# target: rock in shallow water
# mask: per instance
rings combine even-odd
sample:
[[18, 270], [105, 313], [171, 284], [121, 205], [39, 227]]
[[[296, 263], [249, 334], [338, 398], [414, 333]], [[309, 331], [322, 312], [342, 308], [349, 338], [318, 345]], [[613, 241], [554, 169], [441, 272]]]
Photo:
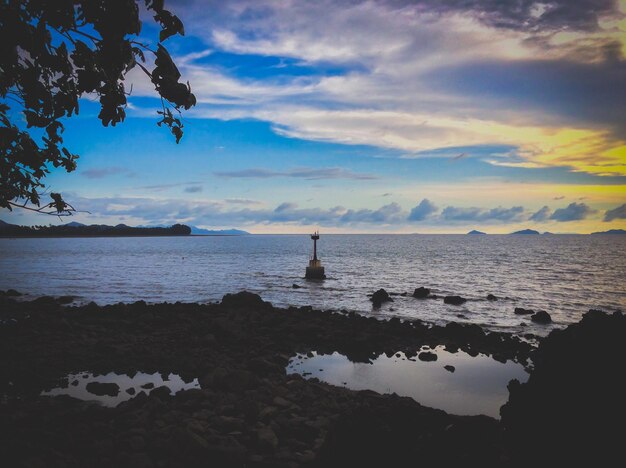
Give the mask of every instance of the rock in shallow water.
[[118, 395], [120, 390], [118, 384], [114, 383], [89, 382], [86, 386], [87, 391], [95, 395], [99, 396], [103, 396], [105, 395], [114, 397]]
[[551, 316], [546, 312], [544, 311], [538, 311], [538, 312], [532, 315], [531, 317], [531, 321], [536, 323], [543, 324], [547, 324], [552, 322]]
[[419, 353], [418, 357], [421, 361], [430, 362], [435, 361], [438, 359], [437, 354], [428, 351], [424, 351]]
[[443, 299], [445, 304], [456, 305], [461, 305], [467, 301], [466, 299], [460, 296], [447, 296]]
[[370, 299], [375, 307], [380, 307], [381, 303], [388, 302], [393, 301], [393, 300], [389, 295], [385, 289], [381, 288], [374, 293]]
[[534, 313], [534, 310], [530, 309], [525, 309], [520, 307], [516, 307], [513, 312], [517, 315], [529, 315]]
[[420, 287], [415, 289], [412, 295], [412, 297], [421, 299], [426, 298], [430, 295], [430, 289], [424, 287]]

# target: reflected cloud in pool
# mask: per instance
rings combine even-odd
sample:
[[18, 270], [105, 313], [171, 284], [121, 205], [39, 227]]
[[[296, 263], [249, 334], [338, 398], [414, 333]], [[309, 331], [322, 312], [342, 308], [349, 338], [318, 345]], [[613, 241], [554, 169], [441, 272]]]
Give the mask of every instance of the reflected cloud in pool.
[[[394, 393], [412, 398], [423, 405], [444, 410], [449, 413], [461, 415], [474, 415], [483, 414], [499, 419], [499, 409], [508, 399], [507, 383], [512, 379], [517, 379], [521, 382], [525, 382], [529, 376], [521, 364], [510, 361], [502, 363], [484, 355], [473, 357], [463, 352], [452, 353], [445, 351], [442, 346], [431, 350], [436, 352], [438, 360], [430, 362], [424, 362], [415, 357], [410, 359], [402, 352], [389, 357], [383, 353], [371, 363], [353, 363], [345, 356], [336, 352], [329, 355], [313, 353], [313, 357], [308, 357], [304, 354], [299, 354], [292, 358], [287, 367], [287, 374], [299, 373], [306, 378], [317, 378], [332, 385], [343, 386], [355, 390], [371, 390], [381, 393]], [[454, 366], [454, 372], [447, 370], [443, 366]]]

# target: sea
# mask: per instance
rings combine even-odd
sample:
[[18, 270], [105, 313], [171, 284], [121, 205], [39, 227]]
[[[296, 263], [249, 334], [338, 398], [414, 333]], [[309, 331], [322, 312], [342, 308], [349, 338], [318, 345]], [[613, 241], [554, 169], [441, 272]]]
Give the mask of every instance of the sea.
[[[15, 289], [30, 297], [72, 295], [78, 304], [94, 301], [100, 305], [122, 302], [217, 302], [226, 294], [246, 290], [256, 293], [276, 306], [311, 306], [315, 309], [355, 312], [381, 319], [396, 317], [444, 324], [452, 321], [477, 324], [488, 329], [522, 334], [531, 333], [543, 335], [577, 321], [591, 308], [610, 312], [626, 309], [626, 236], [606, 235], [322, 235], [317, 249], [328, 278], [322, 281], [304, 280], [305, 268], [312, 252], [312, 241], [308, 235], [268, 235], [161, 237], [0, 239], [0, 290]], [[515, 307], [547, 311], [554, 322], [549, 325], [534, 324], [528, 317], [514, 314]], [[394, 301], [373, 308], [369, 295], [381, 288], [389, 292]], [[420, 285], [430, 289], [439, 299], [414, 299], [410, 294]], [[458, 294], [468, 300], [462, 306], [446, 305], [441, 297]], [[487, 301], [487, 294], [496, 295], [498, 301]]]

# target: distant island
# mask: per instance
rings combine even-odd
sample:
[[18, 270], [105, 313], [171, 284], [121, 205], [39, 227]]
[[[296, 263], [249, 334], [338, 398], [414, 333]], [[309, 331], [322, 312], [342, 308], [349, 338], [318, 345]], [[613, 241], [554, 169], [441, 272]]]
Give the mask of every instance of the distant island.
[[133, 227], [123, 224], [119, 224], [115, 226], [101, 225], [86, 225], [76, 222], [55, 226], [51, 225], [47, 226], [23, 226], [10, 224], [0, 220], [0, 237], [119, 237], [142, 236], [186, 236], [190, 235], [192, 231], [190, 227], [185, 225], [177, 224], [167, 227]]
[[472, 230], [468, 232], [467, 235], [486, 235], [486, 233], [481, 231], [476, 230]]
[[232, 236], [249, 235], [250, 233], [246, 231], [237, 229], [215, 230], [210, 230], [201, 228], [194, 226], [190, 226], [191, 230], [191, 235], [207, 235], [228, 236]]
[[601, 235], [605, 234], [616, 235], [624, 235], [626, 234], [626, 230], [622, 229], [611, 229], [606, 231], [596, 232], [591, 233], [591, 235]]
[[518, 231], [517, 231], [510, 234], [517, 235], [538, 235], [540, 234], [538, 231], [530, 229], [526, 229]]

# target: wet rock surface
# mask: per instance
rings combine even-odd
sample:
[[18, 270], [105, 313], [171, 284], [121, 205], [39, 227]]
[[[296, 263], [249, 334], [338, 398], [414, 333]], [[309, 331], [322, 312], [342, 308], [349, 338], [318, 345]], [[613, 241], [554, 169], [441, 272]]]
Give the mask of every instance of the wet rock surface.
[[430, 294], [431, 293], [430, 289], [423, 287], [419, 287], [414, 290], [412, 297], [416, 298], [421, 299], [427, 298]]
[[544, 311], [538, 311], [531, 316], [531, 321], [536, 323], [543, 324], [548, 324], [552, 322], [551, 316], [546, 312]]
[[445, 304], [456, 305], [456, 306], [464, 304], [467, 300], [464, 298], [460, 296], [452, 295], [454, 296], [445, 296], [444, 298], [444, 302]]
[[[477, 326], [452, 323], [443, 328], [418, 321], [381, 321], [352, 313], [342, 314], [299, 308], [276, 309], [253, 293], [226, 295], [221, 304], [147, 304], [143, 302], [105, 306], [64, 307], [53, 301], [18, 302], [8, 296], [0, 297], [0, 319], [14, 318], [15, 324], [0, 327], [0, 451], [9, 466], [331, 466], [345, 466], [348, 459], [366, 466], [386, 458], [389, 466], [415, 466], [415, 461], [445, 464], [468, 463], [495, 463], [503, 458], [502, 426], [492, 418], [456, 416], [422, 406], [411, 399], [335, 387], [284, 372], [290, 356], [315, 350], [329, 355], [336, 350], [354, 361], [366, 362], [382, 353], [404, 352], [415, 357], [423, 347], [444, 345], [448, 351], [462, 350], [525, 363], [533, 350], [529, 344], [509, 334], [486, 332]], [[201, 387], [171, 395], [166, 387], [143, 392], [112, 409], [67, 397], [42, 397], [41, 390], [54, 388], [65, 375], [80, 371], [134, 375], [137, 371], [179, 374], [186, 382], [198, 377]]]
[[372, 302], [374, 307], [379, 307], [384, 303], [393, 301], [393, 300], [390, 296], [386, 290], [381, 288], [374, 293], [370, 299]]

